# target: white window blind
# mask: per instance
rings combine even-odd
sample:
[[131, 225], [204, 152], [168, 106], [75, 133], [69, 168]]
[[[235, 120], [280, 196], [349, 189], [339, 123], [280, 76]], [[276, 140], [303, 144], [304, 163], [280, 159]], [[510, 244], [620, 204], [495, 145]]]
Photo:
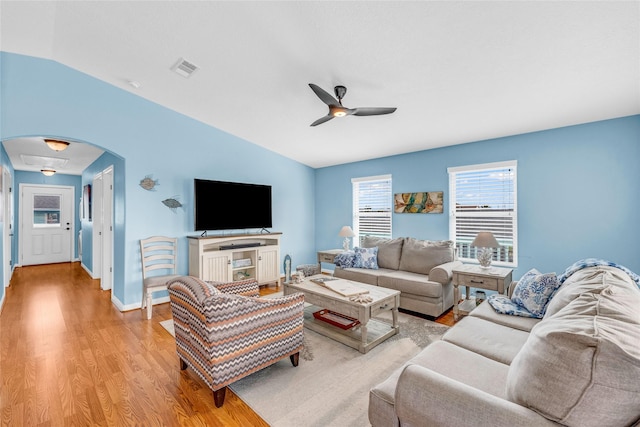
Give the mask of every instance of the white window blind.
[[455, 241], [459, 258], [464, 261], [475, 262], [477, 248], [470, 246], [479, 231], [491, 231], [501, 247], [494, 249], [493, 264], [517, 267], [517, 161], [511, 161], [486, 164], [448, 168], [450, 189], [450, 208], [451, 212], [450, 227], [450, 239]]
[[354, 217], [353, 228], [357, 238], [356, 242], [361, 242], [363, 237], [367, 235], [389, 238], [392, 236], [392, 182], [391, 175], [374, 176], [374, 177], [352, 178], [353, 194], [353, 207]]

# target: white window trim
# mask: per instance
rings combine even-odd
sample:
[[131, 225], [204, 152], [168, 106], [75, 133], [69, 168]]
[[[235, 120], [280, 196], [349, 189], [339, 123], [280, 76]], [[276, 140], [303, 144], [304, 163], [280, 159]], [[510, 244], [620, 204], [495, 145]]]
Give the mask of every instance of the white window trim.
[[[352, 192], [352, 226], [355, 236], [354, 246], [359, 246], [360, 234], [358, 216], [358, 207], [355, 195]], [[391, 174], [351, 178], [352, 190], [353, 190], [355, 184], [362, 182], [374, 181], [391, 180], [391, 185], [393, 185]], [[391, 188], [391, 193], [389, 199], [390, 212], [389, 213], [389, 235], [392, 236], [393, 218], [393, 192]]]
[[[449, 175], [449, 184], [450, 204], [449, 233], [450, 239], [455, 242], [456, 238], [455, 204], [456, 198], [456, 190], [454, 182], [451, 178], [451, 173], [468, 172], [480, 170], [512, 168], [515, 172], [514, 182], [513, 180], [514, 190], [513, 231], [513, 262], [496, 261], [492, 261], [492, 265], [517, 268], [518, 264], [518, 249], [519, 245], [518, 234], [518, 212], [517, 159], [510, 161], [505, 161], [452, 167], [446, 168]], [[460, 257], [460, 260], [471, 263], [477, 263], [477, 260], [473, 258], [464, 258]]]

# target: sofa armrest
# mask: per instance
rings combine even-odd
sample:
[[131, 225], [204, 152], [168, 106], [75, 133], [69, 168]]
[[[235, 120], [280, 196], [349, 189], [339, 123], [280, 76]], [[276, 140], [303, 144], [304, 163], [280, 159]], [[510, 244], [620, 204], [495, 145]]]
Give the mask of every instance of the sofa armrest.
[[558, 425], [529, 409], [504, 399], [499, 398], [490, 394], [447, 377], [429, 369], [415, 364], [411, 364], [405, 367], [398, 380], [395, 395], [395, 410], [402, 426], [457, 426], [470, 425], [482, 427], [510, 427], [516, 425], [539, 426], [549, 426]]
[[507, 289], [507, 295], [510, 299], [511, 298], [516, 285], [517, 285], [518, 281], [512, 281], [509, 285]]
[[456, 267], [463, 265], [461, 261], [456, 260], [443, 264], [437, 266], [431, 269], [429, 273], [429, 280], [437, 282], [443, 285], [448, 285], [451, 281], [453, 276], [451, 271]]

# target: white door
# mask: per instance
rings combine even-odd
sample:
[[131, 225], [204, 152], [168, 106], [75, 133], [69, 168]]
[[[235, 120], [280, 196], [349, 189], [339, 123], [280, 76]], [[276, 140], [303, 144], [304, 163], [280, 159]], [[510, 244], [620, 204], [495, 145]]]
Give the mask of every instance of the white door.
[[103, 290], [112, 289], [113, 279], [113, 167], [109, 167], [103, 171], [102, 190], [103, 195], [102, 212], [102, 269], [101, 286]]
[[21, 223], [20, 241], [22, 265], [30, 265], [68, 262], [72, 260], [73, 253], [74, 205], [74, 188], [63, 186], [44, 186], [25, 184], [20, 184], [20, 203]]
[[[102, 208], [103, 202], [102, 198], [103, 192], [103, 185], [102, 173], [98, 173], [94, 178], [92, 184], [92, 204], [93, 242], [92, 246], [93, 252], [93, 257], [92, 274], [94, 279], [102, 279], [102, 249], [103, 245], [102, 240]], [[103, 285], [101, 281], [101, 287]]]
[[4, 286], [8, 288], [11, 277], [12, 258], [13, 238], [13, 204], [12, 181], [11, 174], [8, 169], [4, 168], [3, 171], [2, 187], [3, 201], [3, 224], [4, 228], [3, 232], [5, 237], [3, 242], [4, 256], [3, 262], [4, 268]]

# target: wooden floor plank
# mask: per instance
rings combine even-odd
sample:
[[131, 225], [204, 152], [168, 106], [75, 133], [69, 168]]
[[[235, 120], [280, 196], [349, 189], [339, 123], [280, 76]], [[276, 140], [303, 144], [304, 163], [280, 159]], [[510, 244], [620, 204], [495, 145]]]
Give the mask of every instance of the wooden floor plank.
[[[18, 268], [14, 271], [10, 287], [6, 288], [5, 302], [0, 318], [0, 426], [90, 425], [101, 426], [128, 425], [207, 426], [268, 426], [261, 418], [229, 389], [222, 409], [215, 407], [211, 390], [191, 369], [180, 371], [173, 338], [158, 322], [172, 318], [169, 304], [154, 305], [152, 319], [145, 320], [140, 309], [122, 313], [111, 302], [111, 292], [100, 290], [99, 281], [91, 279], [78, 262]], [[261, 295], [283, 291], [281, 286], [271, 285], [261, 288]], [[449, 312], [436, 321], [453, 325], [453, 317]]]

